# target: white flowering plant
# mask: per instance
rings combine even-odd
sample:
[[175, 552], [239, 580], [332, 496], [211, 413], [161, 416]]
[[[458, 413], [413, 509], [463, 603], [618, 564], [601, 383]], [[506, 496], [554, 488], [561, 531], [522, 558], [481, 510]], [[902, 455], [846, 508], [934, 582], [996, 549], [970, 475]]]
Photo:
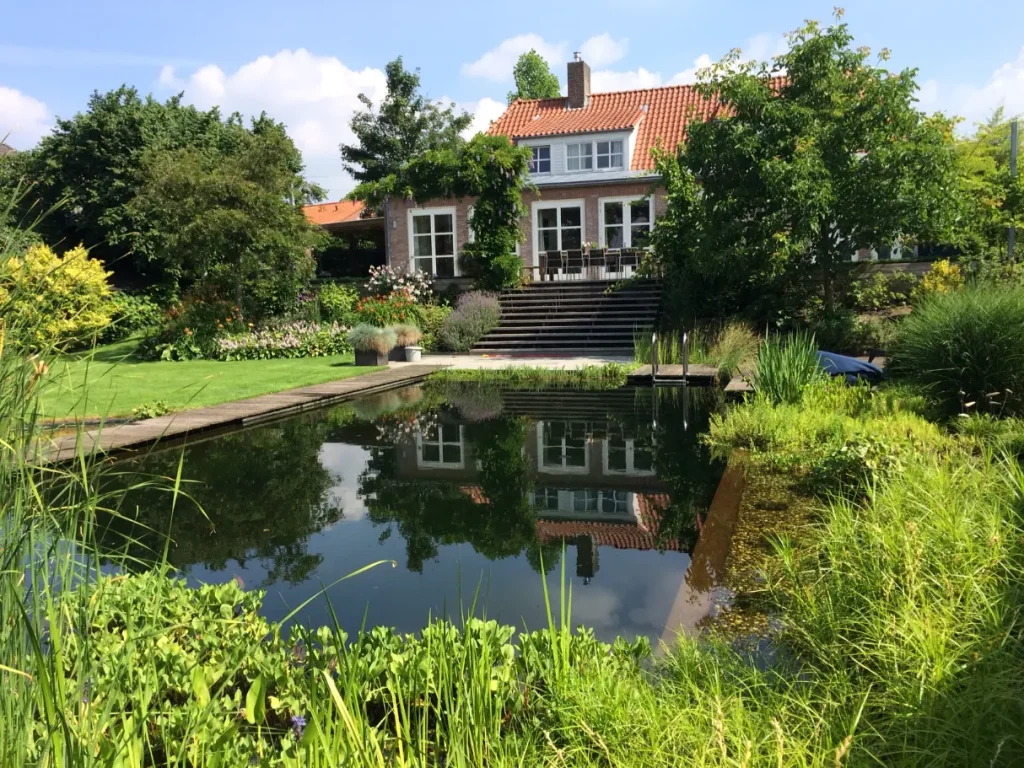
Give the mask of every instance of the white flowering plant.
[[432, 294], [432, 287], [433, 279], [427, 272], [417, 271], [408, 274], [398, 271], [389, 266], [371, 266], [369, 271], [370, 277], [366, 287], [369, 295], [385, 296], [398, 292], [405, 292], [415, 303], [424, 303]]

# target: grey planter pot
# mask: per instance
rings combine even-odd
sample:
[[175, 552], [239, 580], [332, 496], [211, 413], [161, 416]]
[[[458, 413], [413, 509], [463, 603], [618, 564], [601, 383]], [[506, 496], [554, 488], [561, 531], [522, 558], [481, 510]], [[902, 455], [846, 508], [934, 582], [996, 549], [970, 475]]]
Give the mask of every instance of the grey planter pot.
[[386, 366], [389, 359], [389, 355], [381, 354], [372, 350], [355, 350], [355, 365], [360, 366]]
[[387, 360], [394, 362], [403, 362], [406, 360], [405, 347], [401, 346], [396, 346], [388, 353]]
[[404, 348], [405, 352], [405, 362], [419, 362], [421, 359], [422, 351], [422, 347], [416, 346], [408, 346]]

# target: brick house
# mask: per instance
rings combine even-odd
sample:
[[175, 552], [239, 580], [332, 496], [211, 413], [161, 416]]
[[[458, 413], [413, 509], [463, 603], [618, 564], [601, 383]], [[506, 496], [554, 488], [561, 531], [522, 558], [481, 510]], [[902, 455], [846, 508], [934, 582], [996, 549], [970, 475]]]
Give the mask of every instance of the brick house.
[[[684, 85], [607, 93], [591, 93], [590, 67], [578, 55], [568, 65], [568, 97], [514, 101], [487, 131], [532, 149], [531, 179], [537, 190], [523, 193], [528, 215], [521, 223], [523, 239], [518, 252], [534, 279], [562, 279], [582, 276], [609, 280], [629, 275], [636, 263], [636, 249], [643, 249], [655, 219], [664, 211], [665, 202], [650, 150], [658, 146], [673, 149], [683, 139], [690, 120], [707, 120], [718, 112], [718, 102], [704, 100], [693, 87]], [[458, 254], [471, 236], [469, 224], [473, 200], [433, 200], [420, 205], [411, 200], [390, 200], [386, 212], [388, 263], [400, 270], [423, 269], [442, 279], [459, 278]], [[600, 260], [583, 261], [590, 249], [601, 250]]]

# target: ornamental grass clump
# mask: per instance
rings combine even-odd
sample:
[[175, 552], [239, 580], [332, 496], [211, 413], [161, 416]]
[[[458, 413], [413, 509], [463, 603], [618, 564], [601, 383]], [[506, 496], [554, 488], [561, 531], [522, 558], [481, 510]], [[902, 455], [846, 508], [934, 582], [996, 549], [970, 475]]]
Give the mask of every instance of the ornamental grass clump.
[[404, 347], [416, 345], [422, 337], [420, 329], [413, 325], [409, 324], [400, 324], [391, 326], [391, 330], [395, 333], [397, 346]]
[[933, 293], [916, 307], [913, 313], [902, 322], [891, 349], [887, 369], [892, 375], [919, 384], [943, 414], [950, 416], [960, 413], [988, 412], [998, 415], [1018, 415], [1024, 412], [1024, 286], [1006, 285], [978, 285], [943, 293]]
[[396, 346], [397, 340], [396, 333], [390, 328], [381, 328], [365, 324], [359, 324], [349, 331], [347, 337], [353, 348], [359, 351], [374, 352], [385, 355]]

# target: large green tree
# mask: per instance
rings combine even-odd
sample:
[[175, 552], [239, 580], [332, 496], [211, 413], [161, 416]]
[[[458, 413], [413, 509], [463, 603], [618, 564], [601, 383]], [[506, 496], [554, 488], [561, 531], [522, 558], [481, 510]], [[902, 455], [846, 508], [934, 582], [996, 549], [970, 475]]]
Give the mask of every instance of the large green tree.
[[[464, 111], [457, 111], [454, 104], [446, 106], [426, 98], [420, 91], [420, 70], [409, 71], [404, 68], [402, 58], [398, 57], [386, 65], [387, 94], [377, 107], [365, 93], [358, 97], [366, 109], [353, 115], [350, 126], [355, 136], [355, 144], [341, 144], [340, 150], [344, 168], [360, 183], [377, 182], [396, 174], [410, 160], [423, 152], [455, 145], [462, 141], [460, 134], [469, 127], [473, 117]], [[380, 206], [381, 200], [368, 200], [371, 206]]]
[[847, 26], [839, 22], [825, 29], [813, 22], [790, 35], [789, 50], [769, 64], [740, 64], [737, 51], [704, 73], [696, 87], [705, 98], [718, 100], [718, 119], [690, 123], [686, 140], [676, 153], [663, 153], [657, 163], [667, 185], [668, 211], [655, 228], [654, 251], [678, 300], [673, 305], [689, 314], [744, 313], [765, 321], [805, 308], [816, 298], [830, 311], [851, 254], [860, 248], [904, 239], [948, 242], [955, 228], [960, 186], [951, 121], [940, 115], [927, 116], [916, 109], [915, 69], [892, 72], [883, 67], [886, 51], [872, 64], [868, 49], [855, 48]]
[[[1004, 109], [1000, 107], [984, 122], [976, 124], [974, 134], [957, 142], [957, 150], [962, 166], [968, 195], [969, 217], [968, 237], [963, 247], [967, 254], [998, 259], [1006, 258], [1008, 230], [1012, 225], [1018, 229], [1018, 240], [1024, 233], [1024, 191], [1019, 170], [1016, 176], [1010, 173], [1011, 134], [1010, 125], [1013, 118], [1006, 115]], [[1024, 133], [1018, 136], [1018, 155], [1024, 147]]]
[[[247, 149], [250, 132], [266, 125], [267, 120], [256, 121], [250, 130], [237, 114], [224, 119], [217, 108], [205, 111], [183, 104], [180, 95], [162, 102], [150, 96], [142, 97], [136, 89], [124, 86], [106, 93], [94, 92], [84, 110], [67, 119], [59, 119], [53, 131], [19, 162], [30, 185], [22, 201], [22, 216], [33, 211], [50, 211], [38, 225], [44, 240], [67, 248], [82, 243], [117, 272], [131, 269], [156, 280], [168, 277], [161, 254], [166, 252], [166, 238], [177, 234], [163, 229], [161, 221], [139, 217], [133, 202], [146, 182], [146, 161], [160, 152], [186, 151], [212, 164]], [[324, 192], [302, 179], [302, 157], [289, 138], [276, 145], [280, 163], [292, 176], [288, 191], [296, 202], [319, 200]]]
[[143, 160], [142, 186], [126, 208], [131, 220], [148, 222], [153, 241], [144, 240], [149, 254], [178, 282], [220, 286], [247, 314], [258, 317], [287, 309], [312, 278], [315, 267], [311, 252], [325, 240], [323, 232], [309, 223], [295, 199], [297, 181], [289, 150], [294, 148], [283, 127], [262, 114], [247, 131], [236, 125], [235, 144], [229, 154], [220, 155], [193, 148], [151, 151]]
[[517, 90], [509, 92], [508, 97], [509, 104], [518, 99], [532, 99], [555, 98], [560, 97], [560, 87], [557, 77], [552, 73], [546, 60], [533, 49], [520, 55], [513, 69], [513, 74]]

